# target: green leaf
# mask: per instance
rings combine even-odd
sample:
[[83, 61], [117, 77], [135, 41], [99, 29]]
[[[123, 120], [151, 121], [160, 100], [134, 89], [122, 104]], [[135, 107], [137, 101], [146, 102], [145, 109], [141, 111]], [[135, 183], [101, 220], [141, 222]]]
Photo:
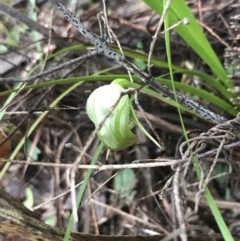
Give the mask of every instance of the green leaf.
[[23, 203], [28, 209], [32, 209], [32, 208], [34, 204], [34, 196], [32, 191], [31, 188], [27, 187], [25, 191], [26, 199]]
[[53, 215], [51, 215], [47, 217], [44, 221], [45, 223], [51, 226], [54, 226], [56, 222], [57, 218], [55, 214]]
[[[222, 80], [227, 87], [231, 87], [231, 82], [227, 81], [228, 79], [224, 67], [223, 67], [207, 39], [204, 34], [201, 27], [199, 25], [184, 0], [173, 0], [168, 11], [169, 24], [172, 25], [176, 23], [180, 20], [187, 17], [189, 21], [189, 25], [181, 25], [173, 29], [181, 36], [182, 39], [186, 41], [189, 46], [205, 61], [218, 78]], [[164, 1], [160, 0], [142, 0], [161, 17], [164, 6]]]
[[[216, 176], [217, 175], [221, 174], [225, 172], [229, 172], [229, 165], [225, 163], [217, 163], [215, 169]], [[217, 180], [221, 186], [222, 185], [226, 184], [226, 182], [227, 182], [229, 178], [229, 173], [228, 175], [222, 176], [217, 178]]]
[[134, 183], [135, 178], [135, 174], [133, 170], [128, 168], [121, 171], [121, 172], [114, 177], [114, 190], [119, 193], [120, 193], [120, 198], [126, 198], [131, 199], [129, 201], [133, 200], [135, 193], [133, 190], [135, 182]]
[[[146, 66], [146, 65], [145, 61], [139, 58], [134, 58], [134, 64], [141, 70], [145, 70]], [[137, 48], [142, 50], [143, 49], [143, 45], [141, 41], [138, 41], [137, 44]]]
[[[33, 151], [31, 155], [31, 159], [35, 161], [39, 160], [38, 159], [38, 155], [41, 153], [41, 150], [37, 147], [35, 146]], [[29, 139], [27, 142], [27, 153], [30, 153], [32, 147], [32, 143]]]
[[139, 121], [132, 106], [131, 107], [131, 116], [136, 126], [138, 126], [139, 129], [154, 143], [158, 148], [163, 150], [166, 147], [163, 144], [161, 145], [151, 136]]

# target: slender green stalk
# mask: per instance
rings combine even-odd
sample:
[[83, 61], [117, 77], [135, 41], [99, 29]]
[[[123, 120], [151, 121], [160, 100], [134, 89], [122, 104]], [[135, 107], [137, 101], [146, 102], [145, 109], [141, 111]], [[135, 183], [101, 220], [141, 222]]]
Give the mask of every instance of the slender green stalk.
[[[223, 236], [225, 240], [226, 241], [234, 241], [234, 240], [222, 216], [210, 192], [208, 188], [207, 187], [205, 194], [206, 199], [214, 217]], [[172, 86], [175, 94], [175, 87], [173, 79], [173, 74], [171, 66], [171, 59], [170, 46], [170, 42], [169, 31], [165, 32], [165, 41], [166, 45], [167, 55], [169, 66], [170, 75], [172, 82]], [[196, 173], [199, 179], [201, 178], [201, 171], [198, 162], [196, 158], [193, 158], [193, 162], [195, 170]], [[184, 133], [185, 139], [188, 140], [187, 132], [186, 131], [183, 120], [181, 115], [181, 111], [179, 107], [177, 107], [181, 123], [182, 128]], [[166, 16], [164, 21], [166, 30], [169, 26], [168, 17]], [[177, 103], [177, 99], [175, 96], [176, 101]]]
[[[59, 96], [51, 103], [50, 108], [56, 106], [58, 102], [62, 99], [69, 93], [81, 84], [84, 82], [78, 82], [71, 86]], [[28, 132], [28, 137], [32, 133], [43, 119], [48, 113], [50, 111], [44, 111], [33, 124], [30, 128]], [[13, 159], [15, 158], [17, 154], [23, 146], [25, 141], [25, 137], [23, 137], [15, 149], [12, 153], [9, 159]], [[0, 174], [0, 180], [1, 180], [11, 164], [9, 161], [8, 164], [7, 162], [1, 171]]]
[[[77, 197], [76, 204], [78, 208], [80, 205], [85, 191], [91, 175], [93, 171], [94, 170], [89, 169], [88, 170], [84, 179], [83, 183], [80, 188], [80, 190]], [[73, 212], [70, 217], [70, 219], [67, 228], [66, 233], [65, 231], [64, 241], [68, 241], [69, 240], [72, 229], [74, 222]], [[100, 154], [104, 146], [102, 142], [101, 142], [96, 151], [94, 155], [90, 165], [95, 165]]]

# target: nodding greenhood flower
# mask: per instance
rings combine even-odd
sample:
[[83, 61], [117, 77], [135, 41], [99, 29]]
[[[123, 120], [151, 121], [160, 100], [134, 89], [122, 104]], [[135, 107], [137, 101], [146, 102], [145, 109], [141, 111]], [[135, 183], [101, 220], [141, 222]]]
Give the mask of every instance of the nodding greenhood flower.
[[[128, 95], [123, 95], [120, 100], [111, 114], [106, 120], [103, 125], [98, 134], [99, 139], [103, 142], [106, 147], [111, 150], [118, 151], [126, 148], [133, 144], [138, 142], [137, 136], [132, 133], [130, 126], [130, 118], [129, 120], [131, 106], [131, 102]], [[87, 101], [86, 108], [88, 116], [95, 125], [97, 128], [109, 112], [112, 107], [114, 106], [124, 90], [124, 88], [117, 84], [111, 83], [113, 84], [103, 86], [98, 88], [92, 92]]]

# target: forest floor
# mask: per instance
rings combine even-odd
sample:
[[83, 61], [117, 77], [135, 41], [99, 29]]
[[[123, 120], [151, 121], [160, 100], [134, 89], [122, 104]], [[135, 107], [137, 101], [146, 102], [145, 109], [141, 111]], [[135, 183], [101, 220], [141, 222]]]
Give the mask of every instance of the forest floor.
[[[173, 208], [173, 192], [170, 186], [160, 199], [161, 190], [175, 171], [172, 166], [160, 167], [125, 170], [116, 177], [110, 178], [117, 172], [110, 169], [95, 173], [91, 179], [78, 212], [78, 221], [74, 227], [74, 231], [96, 234], [117, 235], [138, 235], [169, 234], [177, 227], [175, 210]], [[65, 148], [65, 143], [71, 143], [82, 150], [94, 128], [85, 111], [86, 102], [90, 93], [98, 87], [109, 82], [102, 81], [87, 81], [72, 91], [58, 103], [57, 108], [49, 108], [50, 104], [70, 86], [68, 85], [53, 85], [41, 88], [20, 91], [8, 108], [4, 118], [1, 141], [17, 127], [17, 131], [4, 145], [0, 146], [0, 158], [9, 158], [21, 139], [28, 134], [30, 127], [43, 111], [48, 110], [49, 112], [32, 133], [14, 159], [60, 164], [72, 164], [80, 154], [73, 148]], [[0, 13], [0, 77], [26, 77], [54, 67], [80, 56], [85, 52], [79, 48], [73, 51], [67, 48], [80, 44], [89, 44], [84, 37], [59, 14], [48, 1], [7, 1], [13, 7], [35, 21], [35, 25], [30, 29], [19, 20]], [[46, 167], [11, 163], [0, 182], [2, 188], [32, 208], [41, 205], [33, 211], [42, 220], [51, 225], [66, 228], [72, 208], [72, 203], [67, 168]], [[178, 112], [176, 108], [149, 96], [140, 93], [139, 101], [165, 145], [165, 150], [159, 150], [138, 128], [134, 130], [139, 139], [139, 143], [119, 152], [111, 152], [106, 159], [106, 149], [98, 160], [102, 164], [129, 164], [136, 160], [154, 159], [159, 158], [174, 159], [179, 157], [179, 147], [183, 140], [183, 133]], [[150, 10], [144, 2], [136, 1], [111, 0], [108, 4], [109, 24], [123, 47], [148, 53], [154, 32], [160, 18]], [[224, 56], [227, 46], [236, 46], [236, 33], [229, 28], [232, 17], [238, 14], [237, 1], [197, 1], [187, 0], [189, 6], [200, 24], [222, 63], [226, 62]], [[240, 209], [240, 189], [237, 175], [229, 175], [212, 180], [208, 186], [232, 234], [240, 235], [239, 223]], [[71, 65], [41, 79], [41, 81], [87, 76], [108, 68], [111, 74], [127, 74], [123, 68], [113, 68], [115, 64], [102, 56], [95, 56], [85, 61]], [[171, 30], [171, 51], [173, 64], [182, 67], [190, 66], [203, 72], [210, 73], [208, 67], [175, 32]], [[188, 221], [188, 233], [192, 235], [213, 235], [219, 233], [219, 229], [204, 197], [197, 211]], [[86, 27], [99, 35], [98, 13], [102, 12], [102, 1], [73, 1], [61, 1], [79, 17]], [[195, 196], [198, 190], [197, 179], [193, 166], [190, 165], [185, 181], [191, 186], [181, 192], [185, 214], [194, 210]], [[190, 133], [188, 137], [195, 137], [213, 127], [213, 124], [188, 113], [182, 113], [185, 126]], [[153, 55], [167, 63], [164, 36], [159, 36]], [[174, 74], [175, 80], [194, 86], [198, 85], [198, 80], [182, 74]], [[96, 137], [82, 163], [90, 163], [99, 143]], [[203, 100], [198, 100], [202, 105], [229, 119], [234, 117], [220, 111], [216, 106]], [[229, 166], [221, 156], [214, 175], [228, 171]], [[168, 70], [153, 66], [152, 71], [153, 76], [168, 75]], [[76, 174], [76, 183], [81, 182], [86, 174], [86, 170], [79, 170]], [[15, 84], [9, 83], [0, 83], [0, 91], [11, 90]], [[213, 158], [205, 158], [202, 168], [206, 171], [210, 168]], [[150, 132], [149, 127], [140, 111], [136, 111], [138, 118]], [[45, 33], [38, 29], [39, 24], [54, 31]], [[239, 153], [237, 149], [233, 153], [236, 166], [238, 165]], [[64, 49], [62, 54], [51, 58], [47, 57]], [[68, 193], [51, 202], [54, 197], [66, 192]], [[215, 146], [210, 143], [205, 150], [211, 150]], [[0, 96], [2, 105], [8, 96]], [[4, 169], [6, 162], [0, 162], [0, 169]], [[238, 83], [238, 76], [234, 76], [234, 84]], [[0, 240], [6, 240], [6, 236], [0, 234]], [[31, 150], [32, 142], [38, 147]], [[101, 186], [97, 193], [91, 194]], [[92, 201], [85, 202], [90, 196]]]

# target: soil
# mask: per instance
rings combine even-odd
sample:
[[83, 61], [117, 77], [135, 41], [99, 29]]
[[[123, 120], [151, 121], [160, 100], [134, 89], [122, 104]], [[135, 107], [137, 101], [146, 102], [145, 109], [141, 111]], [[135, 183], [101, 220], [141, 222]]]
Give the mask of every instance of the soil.
[[[90, 234], [119, 235], [152, 235], [157, 234], [166, 235], [171, 233], [179, 227], [174, 206], [174, 196], [171, 186], [161, 195], [161, 191], [176, 170], [176, 165], [150, 168], [146, 164], [146, 168], [134, 169], [121, 179], [111, 178], [117, 171], [109, 169], [98, 172], [92, 176], [80, 206], [77, 210], [78, 220], [72, 231]], [[21, 91], [8, 108], [4, 120], [0, 141], [4, 140], [16, 128], [16, 132], [0, 148], [0, 158], [11, 159], [11, 154], [23, 137], [25, 143], [14, 159], [53, 164], [73, 164], [80, 154], [75, 148], [66, 148], [65, 144], [70, 143], [81, 151], [87, 142], [94, 129], [93, 123], [88, 118], [85, 108], [87, 99], [91, 92], [98, 87], [110, 83], [106, 81], [88, 81], [76, 88], [60, 101], [54, 109], [49, 105], [71, 85], [57, 85]], [[63, 49], [78, 44], [89, 44], [87, 40], [56, 11], [48, 1], [38, 0], [34, 8], [26, 0], [5, 2], [17, 11], [34, 20], [34, 14], [36, 14], [36, 25], [29, 28], [16, 18], [0, 13], [0, 36], [0, 77], [24, 77], [36, 74], [74, 59], [82, 55], [85, 50], [67, 51], [55, 57], [47, 58], [51, 55]], [[12, 163], [0, 182], [1, 187], [13, 196], [26, 203], [32, 202], [31, 207], [42, 206], [34, 211], [38, 218], [53, 226], [66, 228], [73, 208], [67, 167], [62, 168]], [[110, 152], [107, 159], [107, 149], [102, 152], [98, 162], [104, 165], [117, 164], [129, 164], [137, 160], [147, 160], [161, 158], [172, 160], [180, 158], [179, 147], [183, 140], [183, 134], [177, 109], [152, 97], [140, 93], [139, 102], [150, 120], [155, 131], [165, 144], [165, 150], [159, 150], [138, 128], [133, 129], [139, 139], [139, 143], [119, 152]], [[188, 4], [200, 24], [222, 63], [227, 67], [234, 65], [235, 72], [232, 77], [236, 99], [239, 93], [238, 52], [238, 27], [231, 28], [234, 24], [238, 26], [238, 19], [233, 19], [240, 11], [239, 1], [209, 1], [201, 0], [197, 1], [187, 0]], [[107, 5], [109, 25], [117, 36], [122, 47], [141, 51], [148, 53], [152, 38], [160, 18], [150, 10], [144, 2], [138, 1], [110, 0]], [[207, 235], [219, 235], [219, 228], [204, 198], [200, 202], [197, 212], [194, 212], [198, 187], [194, 167], [190, 165], [184, 181], [186, 185], [180, 187], [179, 199], [187, 221], [187, 234], [196, 236]], [[239, 153], [237, 149], [229, 154], [234, 172], [226, 178], [215, 178], [208, 186], [232, 234], [239, 238], [239, 213], [240, 188], [238, 184], [238, 165]], [[35, 81], [34, 84], [49, 80], [88, 76], [115, 65], [112, 61], [98, 55], [84, 61], [73, 64]], [[79, 17], [85, 26], [99, 35], [98, 13], [102, 12], [102, 1], [73, 1], [61, 1], [66, 6]], [[209, 69], [184, 41], [171, 30], [171, 48], [173, 65], [186, 67], [186, 61], [192, 63], [195, 69], [210, 74]], [[183, 113], [183, 121], [189, 133], [189, 138], [198, 136], [212, 128], [213, 124], [188, 113]], [[153, 55], [167, 62], [164, 38], [159, 36]], [[100, 140], [96, 137], [82, 160], [82, 164], [90, 164]], [[221, 154], [214, 175], [228, 171], [229, 165]], [[27, 139], [30, 127], [43, 111], [50, 111]], [[229, 119], [235, 118], [222, 112], [215, 106], [202, 100], [197, 100], [204, 106]], [[177, 73], [173, 79], [195, 86], [194, 78]], [[144, 117], [135, 104], [137, 116], [146, 129], [154, 136]], [[200, 163], [204, 171], [209, 170], [214, 159], [210, 156]], [[153, 77], [169, 73], [166, 69], [152, 67]], [[11, 90], [16, 83], [1, 82], [0, 91]], [[81, 182], [86, 174], [86, 170], [77, 170], [75, 183]], [[126, 74], [126, 70], [112, 67], [111, 74]], [[207, 143], [203, 151], [208, 151], [217, 147], [217, 143]], [[0, 233], [0, 240], [11, 240], [10, 236]], [[54, 32], [39, 31], [38, 24]], [[31, 142], [37, 145], [30, 158]], [[1, 105], [10, 96], [0, 96]], [[68, 193], [52, 201], [53, 198], [66, 192]], [[1, 50], [3, 45], [7, 46], [7, 52]], [[6, 163], [2, 161], [0, 167], [3, 170]], [[226, 53], [232, 53], [231, 57], [226, 58]], [[91, 196], [92, 202], [85, 202]], [[98, 188], [97, 192], [92, 194]]]

